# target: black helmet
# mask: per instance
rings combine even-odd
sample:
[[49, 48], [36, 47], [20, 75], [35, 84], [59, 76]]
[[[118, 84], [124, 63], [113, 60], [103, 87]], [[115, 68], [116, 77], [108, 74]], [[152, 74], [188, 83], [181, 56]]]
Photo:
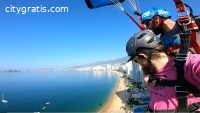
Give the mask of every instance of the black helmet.
[[126, 51], [129, 57], [130, 56], [132, 57], [127, 61], [130, 61], [134, 59], [134, 57], [138, 55], [140, 53], [138, 52], [148, 53], [152, 51], [156, 47], [161, 44], [161, 41], [155, 34], [148, 30], [145, 30], [141, 31], [133, 35], [129, 40], [126, 45]]

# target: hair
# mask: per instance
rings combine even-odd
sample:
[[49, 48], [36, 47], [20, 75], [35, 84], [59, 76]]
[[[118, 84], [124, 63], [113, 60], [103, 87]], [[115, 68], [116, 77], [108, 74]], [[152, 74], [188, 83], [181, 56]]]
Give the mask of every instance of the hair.
[[150, 57], [152, 58], [150, 59], [155, 59], [159, 58], [160, 54], [160, 53], [164, 53], [168, 55], [169, 55], [168, 51], [160, 44], [154, 49], [152, 49], [142, 48], [138, 50], [137, 50], [136, 54], [140, 55], [138, 54], [142, 53], [148, 55], [152, 55]]
[[156, 59], [161, 58], [160, 54], [163, 53], [167, 54], [168, 55], [169, 55], [167, 51], [162, 45], [159, 45], [155, 48], [156, 52], [153, 52], [151, 55], [151, 59]]
[[[146, 58], [145, 58], [141, 56], [139, 56], [138, 59], [140, 59], [140, 64], [142, 67], [143, 72], [144, 74], [148, 74], [153, 75], [156, 71], [155, 65], [154, 67], [151, 62], [151, 61], [146, 62]], [[151, 55], [149, 58], [151, 59], [149, 60], [154, 59], [158, 59], [164, 57], [159, 54], [164, 53], [168, 55], [166, 50], [162, 45], [158, 45], [155, 49], [152, 50], [147, 53], [148, 52], [139, 52], [147, 55], [149, 55], [147, 56]]]

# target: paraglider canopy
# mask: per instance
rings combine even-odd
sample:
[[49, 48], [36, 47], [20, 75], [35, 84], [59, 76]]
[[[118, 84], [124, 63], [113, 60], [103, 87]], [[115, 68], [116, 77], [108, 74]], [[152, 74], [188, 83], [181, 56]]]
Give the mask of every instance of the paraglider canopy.
[[[111, 5], [115, 5], [115, 7], [116, 7], [126, 14], [127, 16], [131, 18], [131, 21], [132, 19], [134, 23], [142, 30], [144, 29], [144, 26], [138, 24], [140, 23], [136, 22], [134, 18], [129, 14], [127, 14], [129, 13], [125, 11], [121, 4], [121, 3], [125, 1], [126, 0], [85, 0], [85, 4], [86, 3], [88, 8], [93, 9], [105, 6]], [[134, 0], [127, 0], [131, 5], [131, 6], [134, 11], [134, 15], [135, 13], [138, 17], [138, 19], [140, 18], [140, 14], [138, 10], [137, 9], [136, 1]]]
[[108, 5], [113, 5], [118, 3], [119, 1], [121, 3], [125, 1], [126, 0], [85, 0], [85, 1], [87, 5], [87, 7], [91, 9], [100, 7]]

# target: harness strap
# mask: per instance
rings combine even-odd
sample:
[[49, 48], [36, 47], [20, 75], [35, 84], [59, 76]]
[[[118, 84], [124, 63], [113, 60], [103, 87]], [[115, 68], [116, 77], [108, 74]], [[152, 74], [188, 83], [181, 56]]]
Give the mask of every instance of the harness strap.
[[183, 4], [182, 0], [173, 0], [175, 3], [176, 7], [179, 12], [184, 12], [186, 9], [184, 3]]
[[[194, 18], [196, 17], [194, 15], [193, 17], [193, 12], [192, 8], [188, 5], [182, 2], [182, 0], [174, 0], [176, 7], [179, 13], [180, 12], [184, 12], [187, 13], [183, 16], [180, 16], [178, 13], [178, 18], [176, 22], [177, 22], [178, 25], [182, 27], [180, 28], [185, 32], [189, 32], [191, 33], [190, 40], [191, 44], [190, 42], [190, 48], [193, 47], [193, 48], [197, 54], [200, 54], [200, 44], [198, 43], [197, 36], [197, 31], [199, 31], [198, 25], [196, 23]], [[174, 50], [179, 48], [179, 45], [177, 45], [172, 47], [171, 47], [168, 49], [170, 53], [171, 52]], [[188, 7], [190, 11], [190, 14], [186, 9], [186, 7]]]
[[[152, 83], [153, 86], [157, 86], [158, 85], [170, 87], [175, 87], [175, 91], [179, 93], [178, 94], [181, 92], [187, 93], [188, 92], [192, 93], [195, 97], [200, 97], [200, 90], [186, 80], [180, 73], [184, 73], [182, 72], [178, 72], [177, 80], [170, 80], [158, 78], [154, 76], [150, 76], [148, 82]], [[179, 95], [182, 96], [182, 94]], [[182, 65], [184, 65], [183, 63]], [[180, 64], [181, 66], [181, 63]]]
[[[200, 45], [197, 38], [199, 37], [197, 37], [198, 33], [197, 32], [199, 29], [197, 25], [192, 17], [190, 17], [190, 20], [186, 17], [185, 16], [183, 17], [179, 17], [178, 21], [179, 23], [178, 22], [179, 26], [182, 22], [182, 26], [181, 24], [183, 30], [187, 32], [190, 32], [191, 33], [190, 38], [190, 47], [193, 47], [196, 53], [200, 54]], [[175, 49], [173, 50], [177, 49], [178, 46], [176, 46], [169, 49]], [[183, 24], [186, 23], [190, 23], [188, 22], [191, 21], [190, 24], [186, 25]]]
[[[193, 48], [195, 51], [195, 53], [200, 54], [200, 45], [198, 41], [198, 35], [199, 35], [197, 31], [195, 30], [193, 30], [189, 33], [191, 33], [190, 38], [190, 48]], [[179, 48], [180, 48], [180, 44], [178, 44], [174, 46], [168, 48], [168, 50], [170, 53]]]
[[186, 33], [181, 33], [180, 36], [181, 41], [180, 50], [176, 57], [176, 59], [174, 61], [174, 67], [177, 72], [177, 76], [178, 74], [177, 78], [178, 84], [183, 88], [191, 93], [196, 97], [199, 97], [200, 95], [200, 90], [190, 83], [184, 78], [184, 65], [186, 60], [187, 60], [189, 48], [190, 42], [189, 38], [190, 40], [190, 33], [184, 32]]
[[188, 15], [184, 15], [186, 16], [179, 16], [178, 20], [178, 24], [182, 26], [184, 30], [185, 31], [198, 30], [198, 27], [192, 16]]
[[162, 86], [174, 87], [178, 85], [178, 81], [176, 80], [169, 80], [157, 78], [154, 76], [150, 76], [148, 82], [152, 83], [153, 86], [161, 85]]
[[180, 48], [180, 44], [178, 44], [174, 46], [168, 48], [168, 50], [170, 53], [179, 48]]
[[179, 86], [175, 86], [176, 94], [176, 95], [178, 99], [178, 111], [181, 112], [188, 112], [189, 111], [188, 108], [187, 103], [188, 105], [188, 91], [184, 90], [183, 88]]
[[[152, 85], [156, 86], [158, 85], [170, 87], [175, 87], [176, 94], [178, 101], [178, 106], [177, 110], [168, 111], [168, 110], [165, 112], [176, 112], [174, 111], [185, 112], [194, 111], [200, 108], [200, 101], [199, 104], [194, 103], [194, 105], [189, 105], [191, 106], [186, 105], [188, 104], [188, 92], [194, 93], [193, 94], [195, 97], [200, 96], [200, 91], [194, 86], [188, 82], [185, 78], [180, 75], [180, 73], [185, 73], [183, 72], [178, 72], [178, 75], [177, 80], [169, 80], [158, 78], [152, 75], [151, 77], [150, 75], [148, 82], [151, 82], [152, 84]], [[181, 61], [181, 63], [177, 63], [175, 64], [184, 65], [184, 61]], [[158, 112], [164, 112], [162, 111], [155, 111]], [[179, 67], [181, 67], [180, 65]]]
[[196, 97], [200, 97], [200, 90], [190, 83], [182, 76], [181, 76], [179, 73], [177, 78], [179, 83], [181, 87], [191, 93]]
[[192, 93], [195, 97], [200, 96], [200, 91], [193, 85], [187, 81], [184, 77], [184, 65], [188, 57], [189, 47], [191, 46], [190, 42], [191, 32], [189, 31], [185, 31], [181, 33], [180, 34], [180, 49], [177, 55], [175, 60], [174, 61], [174, 67], [177, 72], [177, 79], [178, 83], [181, 87], [181, 90], [177, 90], [177, 87], [175, 87], [176, 91], [176, 93], [178, 100], [178, 111], [183, 112], [189, 112], [188, 105], [187, 107], [188, 101], [188, 92]]
[[194, 103], [188, 106], [188, 110], [191, 112], [198, 110], [200, 107], [200, 102], [196, 102], [198, 103]]

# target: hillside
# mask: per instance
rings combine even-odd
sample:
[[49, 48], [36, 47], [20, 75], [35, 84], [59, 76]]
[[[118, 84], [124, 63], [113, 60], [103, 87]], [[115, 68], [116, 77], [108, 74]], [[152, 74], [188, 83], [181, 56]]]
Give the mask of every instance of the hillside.
[[89, 66], [93, 66], [105, 64], [111, 64], [120, 63], [124, 63], [128, 61], [129, 57], [127, 56], [125, 57], [120, 58], [113, 60], [103, 61], [99, 61], [97, 62], [84, 65], [83, 65], [72, 67], [70, 68], [75, 68]]

